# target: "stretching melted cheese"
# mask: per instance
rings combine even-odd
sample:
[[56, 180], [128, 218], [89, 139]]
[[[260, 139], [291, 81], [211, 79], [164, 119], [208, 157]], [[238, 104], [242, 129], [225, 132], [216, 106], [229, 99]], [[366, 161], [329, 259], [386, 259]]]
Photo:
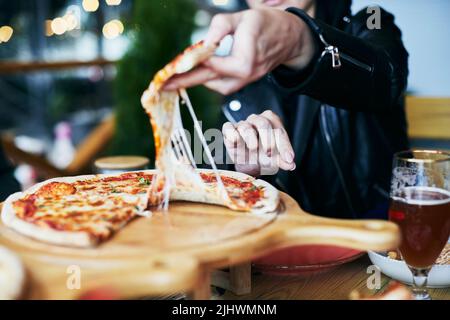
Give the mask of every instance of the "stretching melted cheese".
[[149, 116], [153, 131], [155, 147], [155, 166], [157, 170], [157, 175], [148, 190], [148, 206], [167, 209], [170, 197], [171, 189], [178, 184], [194, 188], [200, 192], [205, 188], [203, 183], [199, 175], [192, 166], [186, 164], [177, 159], [171, 145], [171, 140], [176, 124], [181, 122], [179, 101], [180, 101], [179, 93], [175, 91], [162, 91], [164, 85], [172, 76], [189, 71], [202, 62], [212, 56], [216, 47], [212, 46], [208, 47], [201, 42], [187, 49], [180, 55], [156, 74], [148, 89], [144, 93], [141, 100], [142, 105]]

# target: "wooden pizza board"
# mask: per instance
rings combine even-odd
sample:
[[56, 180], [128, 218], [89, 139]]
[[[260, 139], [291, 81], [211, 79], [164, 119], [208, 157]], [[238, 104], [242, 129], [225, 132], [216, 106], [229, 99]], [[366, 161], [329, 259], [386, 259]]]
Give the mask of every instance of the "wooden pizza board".
[[[213, 269], [236, 265], [247, 262], [277, 249], [294, 245], [315, 244], [334, 245], [363, 250], [388, 250], [396, 247], [399, 242], [399, 230], [394, 223], [371, 220], [357, 221], [332, 219], [316, 217], [304, 212], [290, 196], [281, 193], [281, 204], [278, 214], [257, 216], [233, 211], [218, 206], [180, 202], [172, 202], [168, 212], [155, 212], [151, 218], [137, 218], [107, 242], [94, 249], [76, 249], [46, 244], [21, 235], [0, 224], [0, 243], [14, 251], [22, 258], [28, 273], [28, 285], [24, 298], [41, 299], [74, 299], [95, 288], [114, 290], [123, 298], [136, 297], [146, 295], [160, 295], [181, 292], [193, 292], [193, 298], [207, 298], [209, 293], [210, 273]], [[75, 278], [81, 280], [79, 289]]]

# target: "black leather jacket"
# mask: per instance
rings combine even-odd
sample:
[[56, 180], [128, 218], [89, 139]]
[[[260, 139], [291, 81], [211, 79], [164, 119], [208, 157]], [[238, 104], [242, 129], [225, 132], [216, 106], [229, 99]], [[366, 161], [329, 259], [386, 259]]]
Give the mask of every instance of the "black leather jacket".
[[0, 143], [0, 202], [4, 201], [8, 196], [15, 192], [20, 191], [20, 187], [18, 183], [15, 179], [13, 175], [13, 169], [6, 158], [4, 154]]
[[[381, 10], [381, 30], [369, 30], [366, 25], [369, 14], [364, 10], [353, 16], [349, 16], [349, 7], [341, 11], [342, 16], [328, 15], [328, 23], [308, 17], [302, 10], [290, 8], [290, 12], [307, 22], [313, 32], [318, 49], [316, 57], [307, 69], [297, 72], [280, 67], [263, 79], [226, 98], [223, 111], [228, 121], [237, 122], [245, 119], [251, 114], [258, 114], [270, 108], [282, 118], [290, 135], [296, 155], [297, 169], [293, 172], [279, 172], [277, 176], [272, 178], [279, 188], [287, 192], [297, 200], [303, 209], [315, 214], [333, 217], [350, 218], [386, 217], [393, 153], [409, 148], [404, 107], [404, 92], [406, 87], [408, 71], [408, 56], [401, 39], [401, 32], [394, 23], [394, 17], [387, 11]], [[240, 100], [242, 107], [238, 110], [232, 110], [229, 103], [233, 100]], [[323, 11], [317, 11], [318, 17], [327, 17]], [[332, 51], [336, 59], [333, 68]]]

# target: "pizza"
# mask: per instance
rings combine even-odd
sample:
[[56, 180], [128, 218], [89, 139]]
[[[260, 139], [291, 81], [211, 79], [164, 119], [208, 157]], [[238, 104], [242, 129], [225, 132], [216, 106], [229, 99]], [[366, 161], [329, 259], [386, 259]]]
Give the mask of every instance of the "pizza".
[[[46, 242], [59, 245], [75, 247], [93, 247], [105, 241], [121, 229], [125, 227], [127, 223], [139, 216], [151, 218], [151, 211], [152, 207], [148, 207], [148, 189], [158, 172], [154, 170], [148, 170], [114, 175], [94, 175], [51, 179], [35, 186], [24, 192], [13, 194], [6, 200], [1, 213], [2, 220], [5, 225], [24, 235]], [[238, 204], [242, 211], [252, 214], [268, 214], [273, 213], [277, 210], [279, 199], [278, 191], [268, 183], [240, 173], [225, 171], [220, 171], [221, 179], [230, 197]], [[204, 187], [203, 193], [196, 189], [192, 189], [190, 184], [179, 184], [171, 190], [170, 201], [191, 201], [226, 206], [217, 190], [218, 186], [215, 173], [210, 170], [199, 170], [195, 171], [203, 181]]]
[[[173, 91], [163, 91], [164, 85], [173, 76], [189, 71], [213, 55], [217, 45], [207, 45], [202, 41], [188, 48], [181, 54], [169, 63], [155, 75], [148, 88], [142, 96], [141, 101], [143, 108], [149, 116], [153, 132], [155, 148], [155, 165], [157, 172], [156, 178], [152, 182], [148, 192], [148, 203], [152, 205], [167, 209], [170, 201], [171, 189], [181, 186], [199, 190], [202, 194], [208, 189], [193, 165], [189, 165], [177, 158], [171, 144], [171, 139], [175, 133], [184, 134], [184, 130], [174, 130], [177, 126], [182, 128], [182, 122], [180, 114], [180, 99], [190, 108], [191, 116], [194, 111], [185, 90]], [[204, 148], [217, 181], [216, 197], [221, 199], [221, 203], [234, 210], [242, 210], [246, 207], [241, 207], [241, 202], [235, 200], [227, 191], [208, 148], [203, 138]], [[199, 137], [203, 136], [200, 128]], [[194, 118], [194, 127], [196, 122]]]

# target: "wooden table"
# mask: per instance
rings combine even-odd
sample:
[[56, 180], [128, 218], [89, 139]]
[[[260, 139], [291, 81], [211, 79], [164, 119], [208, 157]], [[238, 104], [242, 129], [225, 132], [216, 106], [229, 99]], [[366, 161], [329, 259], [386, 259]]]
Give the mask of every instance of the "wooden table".
[[[74, 299], [93, 289], [106, 286], [115, 288], [124, 299], [144, 295], [163, 295], [178, 292], [190, 292], [193, 299], [208, 299], [210, 295], [211, 271], [218, 269], [237, 266], [228, 278], [220, 277], [220, 282], [235, 292], [245, 293], [249, 285], [241, 285], [250, 282], [248, 268], [238, 266], [278, 249], [294, 245], [322, 244], [347, 247], [359, 250], [386, 250], [397, 246], [400, 239], [397, 225], [387, 222], [366, 220], [362, 221], [338, 220], [312, 216], [301, 210], [295, 200], [286, 194], [280, 193], [281, 205], [277, 214], [263, 215], [245, 215], [221, 207], [197, 203], [173, 202], [166, 214], [155, 213], [150, 219], [135, 219], [108, 241], [98, 247], [81, 249], [53, 245], [24, 236], [0, 224], [0, 243], [20, 255], [29, 274], [28, 299]], [[83, 276], [78, 276], [81, 285], [75, 291], [67, 287], [68, 269], [75, 266]]]
[[[287, 276], [273, 276], [257, 274], [253, 274], [252, 291], [249, 295], [237, 296], [228, 291], [217, 299], [276, 299], [311, 300], [341, 300], [348, 299], [350, 292], [355, 289], [359, 290], [364, 293], [368, 291], [366, 284], [367, 278], [371, 275], [366, 272], [367, 268], [371, 263], [366, 255], [358, 259], [328, 272], [305, 277]], [[450, 300], [450, 287], [443, 289], [430, 289], [430, 294], [434, 300]], [[380, 291], [389, 283], [390, 279], [382, 274], [381, 287]]]

